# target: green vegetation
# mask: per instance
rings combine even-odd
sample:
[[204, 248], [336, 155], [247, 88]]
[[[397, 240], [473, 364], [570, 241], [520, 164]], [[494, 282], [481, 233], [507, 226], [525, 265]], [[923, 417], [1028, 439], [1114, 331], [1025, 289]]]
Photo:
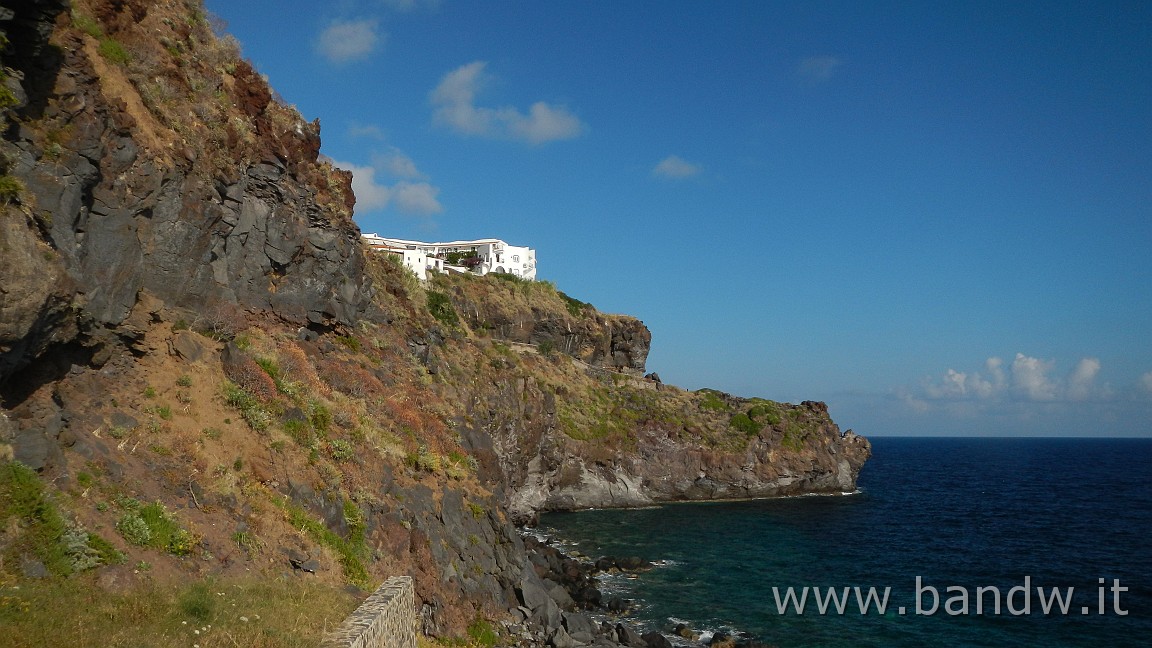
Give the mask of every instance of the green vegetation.
[[349, 528], [349, 538], [342, 538], [295, 503], [281, 498], [274, 498], [274, 503], [284, 510], [291, 525], [305, 533], [314, 541], [333, 550], [338, 554], [345, 578], [348, 582], [364, 589], [370, 589], [369, 577], [363, 560], [367, 552], [365, 540], [366, 525], [362, 514], [354, 502], [346, 499], [343, 509], [345, 520]]
[[749, 436], [753, 436], [759, 432], [761, 428], [759, 424], [755, 422], [745, 413], [738, 413], [730, 419], [730, 425], [740, 431]]
[[94, 38], [99, 39], [104, 38], [104, 33], [102, 28], [96, 20], [90, 16], [73, 10], [71, 16], [73, 24], [76, 28]]
[[334, 340], [354, 352], [360, 352], [362, 349], [362, 345], [360, 341], [353, 336], [336, 336]]
[[483, 648], [492, 648], [499, 642], [499, 636], [491, 623], [481, 617], [477, 617], [467, 628], [468, 637], [472, 640], [473, 645]]
[[226, 380], [221, 387], [223, 397], [226, 403], [240, 411], [243, 417], [252, 429], [261, 432], [267, 430], [273, 420], [273, 414], [265, 407], [261, 401], [234, 383]]
[[232, 535], [232, 539], [237, 545], [241, 549], [250, 557], [262, 547], [263, 543], [250, 531], [237, 531]]
[[[31, 648], [41, 646], [147, 646], [155, 648], [188, 648], [196, 644], [203, 646], [241, 646], [259, 648], [311, 648], [320, 644], [325, 630], [335, 627], [360, 604], [358, 598], [339, 587], [310, 580], [270, 578], [222, 581], [209, 579], [174, 586], [145, 584], [127, 591], [109, 591], [98, 586], [95, 573], [85, 573], [66, 579], [44, 579], [22, 583], [19, 589], [5, 588], [0, 598], [0, 624], [4, 638], [0, 643], [15, 648]], [[150, 566], [143, 561], [136, 569], [145, 572]]]
[[100, 54], [112, 63], [122, 66], [126, 66], [131, 60], [131, 56], [120, 42], [112, 38], [106, 38], [100, 41], [99, 50]]
[[442, 293], [433, 291], [427, 291], [427, 306], [430, 313], [435, 319], [445, 325], [454, 327], [459, 324], [459, 318], [448, 296]]
[[116, 528], [127, 541], [135, 545], [164, 551], [179, 556], [189, 555], [198, 543], [197, 539], [189, 532], [181, 527], [160, 502], [144, 505], [130, 498], [121, 498], [119, 504], [126, 510], [117, 523]]
[[578, 300], [561, 291], [557, 291], [558, 296], [564, 301], [567, 311], [574, 316], [580, 316], [584, 314], [586, 310], [595, 310], [593, 306], [589, 303]]
[[777, 426], [781, 424], [783, 420], [784, 412], [786, 408], [779, 403], [763, 399], [752, 399], [754, 404], [748, 411], [748, 416], [753, 420], [768, 425]]
[[355, 450], [351, 443], [340, 439], [329, 440], [329, 446], [330, 452], [334, 460], [338, 462], [346, 462], [352, 460], [355, 456]]
[[0, 528], [10, 529], [12, 534], [0, 553], [0, 565], [19, 566], [21, 556], [30, 555], [40, 561], [51, 574], [65, 576], [101, 565], [120, 562], [123, 558], [107, 541], [66, 519], [57, 506], [45, 491], [35, 471], [18, 462], [0, 463]]
[[106, 35], [100, 24], [92, 17], [73, 10], [71, 16], [73, 24], [80, 31], [98, 40], [99, 44], [98, 50], [103, 57], [115, 64], [125, 66], [131, 61], [131, 57], [120, 42]]
[[700, 403], [700, 408], [705, 410], [716, 411], [728, 410], [728, 406], [721, 396], [720, 393], [710, 389], [702, 389], [697, 392], [704, 395]]
[[[6, 205], [19, 202], [25, 190], [25, 186], [21, 180], [13, 176], [5, 174], [0, 176], [0, 203]], [[0, 109], [4, 109], [5, 98], [2, 91], [0, 94]]]
[[178, 597], [178, 605], [181, 613], [189, 617], [198, 624], [208, 624], [215, 618], [217, 611], [217, 601], [218, 597], [206, 583], [200, 582], [192, 585]]

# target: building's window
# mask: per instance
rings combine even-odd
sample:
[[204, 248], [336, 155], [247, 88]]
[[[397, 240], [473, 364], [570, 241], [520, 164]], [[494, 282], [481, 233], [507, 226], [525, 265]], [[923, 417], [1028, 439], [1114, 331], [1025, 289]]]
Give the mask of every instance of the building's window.
[[513, 255], [512, 257], [512, 261], [515, 262], [519, 262], [519, 255]]

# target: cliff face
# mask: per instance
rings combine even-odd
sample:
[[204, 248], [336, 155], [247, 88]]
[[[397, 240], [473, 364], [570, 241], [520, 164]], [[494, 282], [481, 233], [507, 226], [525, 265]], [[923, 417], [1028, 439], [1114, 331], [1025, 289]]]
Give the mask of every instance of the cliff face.
[[451, 381], [449, 398], [472, 404], [462, 420], [469, 451], [489, 458], [489, 479], [501, 484], [511, 516], [520, 523], [533, 520], [538, 511], [649, 505], [655, 502], [763, 497], [810, 493], [837, 493], [854, 491], [856, 476], [871, 452], [867, 440], [850, 432], [842, 434], [823, 403], [782, 404], [762, 399], [743, 399], [708, 390], [693, 394], [643, 375], [651, 335], [641, 321], [626, 316], [604, 315], [545, 284], [526, 284], [505, 278], [439, 278], [437, 287], [449, 295], [485, 358], [471, 380]]
[[[72, 506], [68, 524], [95, 531], [130, 561], [146, 559], [174, 577], [229, 576], [270, 564], [364, 586], [394, 573], [413, 574], [426, 632], [457, 635], [476, 614], [492, 615], [516, 605], [535, 576], [513, 524], [531, 521], [538, 511], [851, 490], [869, 451], [867, 440], [840, 431], [819, 402], [790, 405], [705, 391], [690, 393], [642, 376], [652, 335], [637, 318], [605, 314], [542, 283], [499, 277], [438, 277], [427, 287], [384, 257], [366, 256], [351, 216], [350, 176], [319, 160], [319, 127], [282, 104], [227, 40], [214, 35], [195, 0], [25, 0], [0, 11], [5, 35], [0, 166], [0, 456], [32, 467]], [[160, 502], [187, 533], [185, 545], [141, 545], [121, 524], [147, 502]], [[0, 573], [40, 550], [21, 534], [0, 533]]]
[[641, 321], [629, 316], [602, 314], [589, 304], [574, 299], [558, 291], [548, 283], [532, 284], [511, 277], [494, 275], [497, 281], [475, 282], [466, 277], [443, 277], [436, 280], [450, 295], [457, 310], [473, 331], [503, 340], [566, 354], [587, 364], [639, 375], [643, 373], [651, 342], [651, 333]]
[[[6, 218], [3, 235], [20, 254], [0, 256], [0, 272], [6, 277], [4, 329], [0, 329], [0, 378], [6, 377], [51, 345], [75, 339], [84, 332], [84, 346], [108, 345], [145, 290], [171, 307], [218, 319], [238, 310], [271, 314], [288, 323], [323, 330], [357, 321], [370, 301], [356, 227], [351, 220], [349, 176], [318, 161], [318, 125], [303, 122], [293, 110], [275, 104], [263, 83], [242, 60], [227, 61], [228, 73], [209, 66], [207, 53], [187, 52], [202, 68], [170, 62], [160, 68], [137, 71], [100, 53], [111, 37], [97, 25], [85, 31], [53, 29], [69, 20], [63, 3], [43, 2], [17, 6], [8, 31], [11, 44], [5, 63], [16, 71], [8, 80], [22, 100], [14, 108], [2, 150], [7, 172], [24, 183], [24, 193], [18, 199], [28, 223]], [[127, 43], [145, 29], [161, 32], [170, 44], [194, 42], [195, 33], [165, 15], [179, 8], [140, 2], [79, 4], [73, 15], [98, 24], [81, 12], [86, 8], [110, 26], [130, 21], [139, 28], [122, 32]], [[212, 85], [213, 99], [151, 98], [137, 78], [150, 72], [167, 87], [199, 83]], [[218, 119], [229, 126], [209, 138], [173, 128], [179, 119], [207, 128]], [[142, 60], [161, 44], [135, 41]], [[39, 250], [30, 254], [29, 236], [39, 239]]]

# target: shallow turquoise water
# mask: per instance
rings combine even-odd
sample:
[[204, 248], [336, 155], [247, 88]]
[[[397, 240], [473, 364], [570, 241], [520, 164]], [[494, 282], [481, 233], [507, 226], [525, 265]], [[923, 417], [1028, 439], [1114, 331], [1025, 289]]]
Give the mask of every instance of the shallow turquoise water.
[[[860, 494], [727, 503], [678, 504], [632, 511], [593, 511], [544, 515], [541, 530], [573, 543], [584, 555], [635, 555], [668, 563], [632, 579], [614, 577], [604, 587], [644, 601], [637, 617], [651, 627], [667, 631], [678, 620], [699, 628], [743, 631], [782, 648], [813, 646], [1147, 646], [1152, 634], [1152, 440], [1018, 439], [910, 439], [874, 438], [874, 455], [860, 477]], [[798, 597], [802, 587], [841, 588], [890, 588], [887, 613], [861, 613], [852, 589], [844, 613], [817, 613], [811, 589], [803, 614], [780, 613], [771, 588], [795, 588]], [[1042, 614], [1039, 586], [1050, 599], [1052, 588], [1074, 588], [1067, 614]], [[917, 614], [916, 577], [939, 592], [939, 606], [934, 614]], [[1010, 614], [1006, 604], [1009, 589], [1024, 586], [1028, 576], [1031, 614]], [[994, 591], [983, 594], [984, 614], [976, 615], [976, 587], [998, 587], [1002, 614], [993, 614]], [[944, 607], [960, 612], [960, 590], [946, 591], [952, 585], [968, 592], [968, 614], [949, 615]], [[1100, 577], [1105, 579], [1105, 614], [1099, 614]], [[931, 609], [931, 591], [921, 589], [921, 610]], [[1013, 611], [1021, 611], [1026, 600], [1022, 589], [1015, 594]], [[1128, 592], [1110, 592], [1115, 578]]]

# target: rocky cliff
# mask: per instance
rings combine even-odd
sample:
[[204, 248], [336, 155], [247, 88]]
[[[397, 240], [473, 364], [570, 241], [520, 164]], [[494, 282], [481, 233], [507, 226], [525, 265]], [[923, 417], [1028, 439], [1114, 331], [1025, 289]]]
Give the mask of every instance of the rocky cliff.
[[[869, 451], [867, 440], [840, 431], [821, 403], [785, 404], [706, 391], [691, 393], [643, 376], [652, 334], [637, 318], [604, 314], [547, 284], [504, 277], [438, 277], [424, 286], [403, 268], [362, 248], [354, 221], [350, 177], [319, 159], [319, 127], [280, 102], [227, 38], [215, 34], [196, 0], [26, 0], [1, 7], [3, 136], [0, 155], [0, 460], [6, 461], [0, 489], [28, 488], [25, 466], [37, 472], [48, 493], [33, 510], [62, 509], [63, 514], [8, 523], [20, 510], [0, 505], [0, 579], [99, 570], [101, 586], [141, 585], [153, 578], [228, 578], [267, 568], [365, 587], [395, 572], [413, 575], [426, 633], [456, 636], [478, 615], [492, 618], [519, 604], [556, 622], [559, 613], [531, 592], [548, 591], [514, 527], [547, 510], [851, 490]], [[125, 565], [152, 564], [147, 576]]]

